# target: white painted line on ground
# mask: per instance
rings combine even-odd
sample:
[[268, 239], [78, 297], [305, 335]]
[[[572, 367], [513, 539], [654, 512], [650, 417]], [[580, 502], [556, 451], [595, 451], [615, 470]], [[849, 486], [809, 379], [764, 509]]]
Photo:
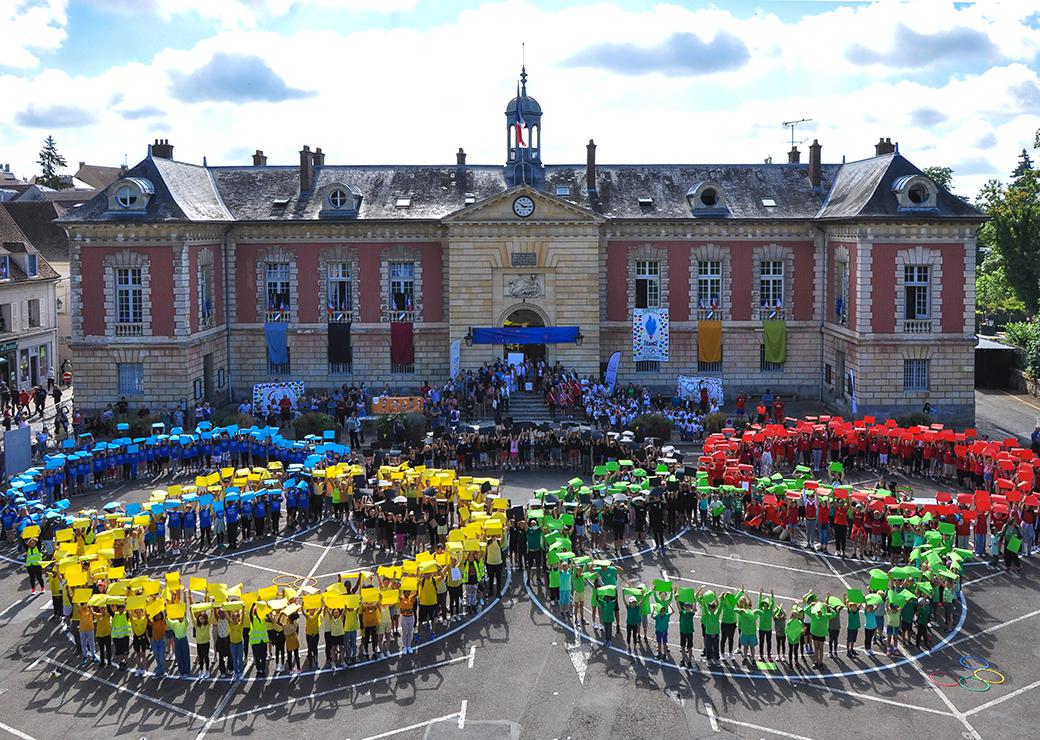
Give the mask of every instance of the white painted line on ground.
[[[0, 612], [0, 618], [6, 616], [8, 612], [36, 598], [36, 594], [27, 594], [10, 605]], [[42, 595], [42, 593], [38, 595]]]
[[713, 732], [719, 733], [719, 727], [716, 715], [712, 705], [706, 703], [705, 707], [710, 724]]
[[812, 688], [845, 695], [862, 700], [872, 701], [912, 710], [935, 714], [947, 717], [955, 717], [952, 713], [932, 708], [898, 701], [878, 696], [873, 696], [861, 693], [829, 686], [825, 684], [821, 684], [804, 681], [797, 681], [797, 688]]
[[986, 581], [997, 577], [1009, 575], [1007, 571], [1001, 571], [997, 572], [961, 583], [962, 588], [969, 585]]
[[362, 740], [379, 740], [399, 734], [412, 731], [438, 723], [458, 718], [458, 726], [461, 730], [464, 726], [466, 701], [462, 701], [462, 711], [446, 715], [422, 722], [399, 728], [363, 738]]
[[[320, 522], [302, 530], [298, 531], [287, 537], [279, 537], [269, 542], [259, 544], [243, 549], [227, 549], [238, 557], [262, 550], [272, 548], [284, 542], [292, 541], [321, 527], [324, 522]], [[141, 570], [152, 570], [163, 569], [168, 570], [172, 564], [182, 568], [201, 564], [218, 558], [211, 554], [177, 563], [166, 563], [146, 565]], [[191, 552], [199, 553], [198, 549]]]
[[36, 740], [34, 737], [23, 732], [0, 721], [0, 729], [1, 729], [16, 737], [21, 738], [21, 740]]
[[817, 571], [771, 563], [746, 559], [741, 557], [720, 555], [694, 550], [688, 548], [670, 547], [668, 549], [680, 551], [696, 556], [705, 557], [750, 565], [756, 565], [812, 575], [816, 575], [826, 577], [835, 577], [832, 572]]
[[815, 553], [822, 561], [832, 573], [834, 577], [838, 578], [846, 590], [853, 588], [846, 577], [838, 572], [829, 559], [822, 557], [822, 553], [817, 552]]
[[[732, 589], [738, 587], [734, 585], [721, 584], [679, 576], [676, 576], [675, 580], [718, 588]], [[799, 602], [803, 599], [791, 596], [779, 595], [774, 595], [776, 598], [793, 602]]]
[[566, 650], [578, 677], [580, 685], [584, 685], [585, 678], [588, 668], [588, 658], [591, 653], [591, 647], [586, 643], [579, 639], [577, 643], [567, 645]]
[[965, 716], [970, 716], [985, 710], [1016, 697], [1039, 686], [1040, 686], [1040, 680], [1015, 690], [1007, 695], [991, 701], [965, 712]]
[[39, 663], [43, 661], [45, 654], [41, 654], [41, 655], [22, 671], [28, 671], [34, 669]]
[[912, 655], [900, 644], [900, 651], [907, 659], [923, 680], [925, 684], [934, 692], [953, 714], [956, 719], [962, 724], [967, 731], [966, 736], [970, 736], [974, 740], [982, 740], [981, 736], [970, 723], [967, 719], [965, 714], [959, 711], [952, 702], [946, 695], [941, 688], [931, 681], [928, 675], [919, 663], [916, 657]]
[[792, 740], [812, 740], [812, 738], [754, 724], [727, 718], [719, 717], [718, 720], [720, 722], [756, 730], [791, 739]]
[[190, 711], [153, 697], [141, 692], [97, 676], [93, 672], [83, 671], [60, 661], [55, 660], [45, 656], [44, 661], [58, 668], [98, 682], [120, 692], [125, 693], [135, 698], [155, 704], [175, 713], [195, 719], [201, 722], [205, 722], [207, 718], [194, 712]]
[[214, 711], [196, 736], [196, 740], [202, 740], [226, 709], [229, 703], [239, 686], [241, 679], [234, 682], [218, 703]]
[[458, 723], [458, 728], [464, 730], [467, 711], [468, 704], [468, 700], [462, 700], [459, 714]]
[[[469, 654], [464, 655], [411, 669], [350, 684], [346, 684], [325, 690], [312, 692], [285, 700], [225, 715], [222, 719], [227, 720], [267, 711], [309, 700], [350, 689], [379, 682], [388, 681], [395, 678], [433, 670], [445, 666], [469, 660]], [[455, 717], [454, 713], [448, 717]]]
[[468, 668], [473, 669], [474, 665], [476, 650], [476, 645], [472, 645], [470, 649], [468, 661]]
[[313, 565], [305, 578], [308, 579], [312, 577], [320, 565], [335, 545], [335, 543], [346, 528], [346, 525], [341, 525], [330, 541], [325, 545], [322, 553]]
[[[979, 631], [972, 634], [960, 637], [948, 643], [942, 648], [953, 647], [962, 643], [973, 640], [1035, 616], [1040, 615], [1040, 608], [1026, 614]], [[941, 648], [937, 648], [933, 648], [933, 653]]]

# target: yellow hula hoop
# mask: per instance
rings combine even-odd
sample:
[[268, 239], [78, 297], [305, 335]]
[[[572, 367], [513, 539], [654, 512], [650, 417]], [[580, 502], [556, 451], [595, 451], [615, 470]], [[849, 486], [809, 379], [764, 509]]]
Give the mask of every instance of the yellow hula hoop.
[[[991, 668], [980, 668], [973, 671], [973, 676], [977, 679], [991, 685], [998, 685], [1005, 682], [1005, 676], [999, 672]], [[990, 680], [983, 678], [978, 675], [980, 672], [984, 672], [993, 674], [999, 677], [999, 680]]]
[[292, 587], [295, 583], [297, 579], [293, 576], [286, 574], [280, 574], [273, 577], [272, 580], [273, 585], [283, 587]]
[[298, 591], [301, 590], [305, 586], [317, 587], [318, 580], [315, 577], [301, 577], [293, 580], [293, 581], [290, 585]]

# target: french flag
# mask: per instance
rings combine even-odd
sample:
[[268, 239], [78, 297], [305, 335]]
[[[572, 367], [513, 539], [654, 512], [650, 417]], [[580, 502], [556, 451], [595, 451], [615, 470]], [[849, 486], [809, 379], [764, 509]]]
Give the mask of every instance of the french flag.
[[516, 137], [516, 146], [521, 147], [526, 147], [523, 137], [523, 130], [526, 126], [526, 122], [524, 119], [522, 109], [519, 82], [517, 88], [516, 123], [515, 121]]

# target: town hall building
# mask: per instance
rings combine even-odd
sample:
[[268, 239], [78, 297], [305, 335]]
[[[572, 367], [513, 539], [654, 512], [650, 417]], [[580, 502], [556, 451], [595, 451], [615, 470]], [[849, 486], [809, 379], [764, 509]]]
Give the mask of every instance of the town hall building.
[[618, 352], [617, 378], [674, 393], [678, 382], [710, 381], [731, 399], [738, 391], [780, 393], [823, 402], [838, 411], [884, 416], [920, 410], [928, 402], [943, 420], [972, 421], [974, 413], [975, 238], [982, 214], [941, 188], [882, 138], [868, 159], [825, 165], [817, 140], [809, 147], [807, 164], [793, 147], [785, 164], [602, 165], [591, 138], [581, 166], [542, 163], [542, 108], [524, 87], [505, 109], [505, 164], [474, 165], [459, 148], [454, 165], [326, 165], [324, 150], [302, 147], [298, 165], [269, 165], [259, 149], [248, 166], [205, 166], [177, 161], [167, 139], [151, 144], [147, 157], [61, 221], [71, 236], [72, 337], [78, 404], [89, 409], [126, 395], [132, 406], [157, 407], [248, 399], [254, 384], [292, 380], [314, 391], [363, 382], [401, 392], [448, 378], [452, 343], [458, 342], [461, 370], [513, 354], [546, 359], [598, 379]]

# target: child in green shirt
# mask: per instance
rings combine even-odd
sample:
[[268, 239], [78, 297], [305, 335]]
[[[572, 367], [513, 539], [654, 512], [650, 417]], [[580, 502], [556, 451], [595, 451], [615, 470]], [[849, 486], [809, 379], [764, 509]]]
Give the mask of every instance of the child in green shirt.
[[787, 644], [787, 649], [788, 655], [787, 660], [789, 665], [793, 665], [796, 669], [800, 669], [800, 645], [803, 633], [804, 626], [803, 621], [803, 614], [797, 606], [791, 609], [790, 615], [786, 622], [784, 632]]
[[680, 603], [679, 608], [679, 623], [681, 656], [680, 661], [680, 665], [687, 665], [692, 664], [693, 658], [693, 643], [694, 619], [696, 612], [696, 605], [692, 603]]
[[671, 604], [659, 603], [655, 608], [654, 619], [655, 633], [657, 645], [657, 658], [663, 659], [667, 650], [668, 633], [670, 617], [674, 610]]

